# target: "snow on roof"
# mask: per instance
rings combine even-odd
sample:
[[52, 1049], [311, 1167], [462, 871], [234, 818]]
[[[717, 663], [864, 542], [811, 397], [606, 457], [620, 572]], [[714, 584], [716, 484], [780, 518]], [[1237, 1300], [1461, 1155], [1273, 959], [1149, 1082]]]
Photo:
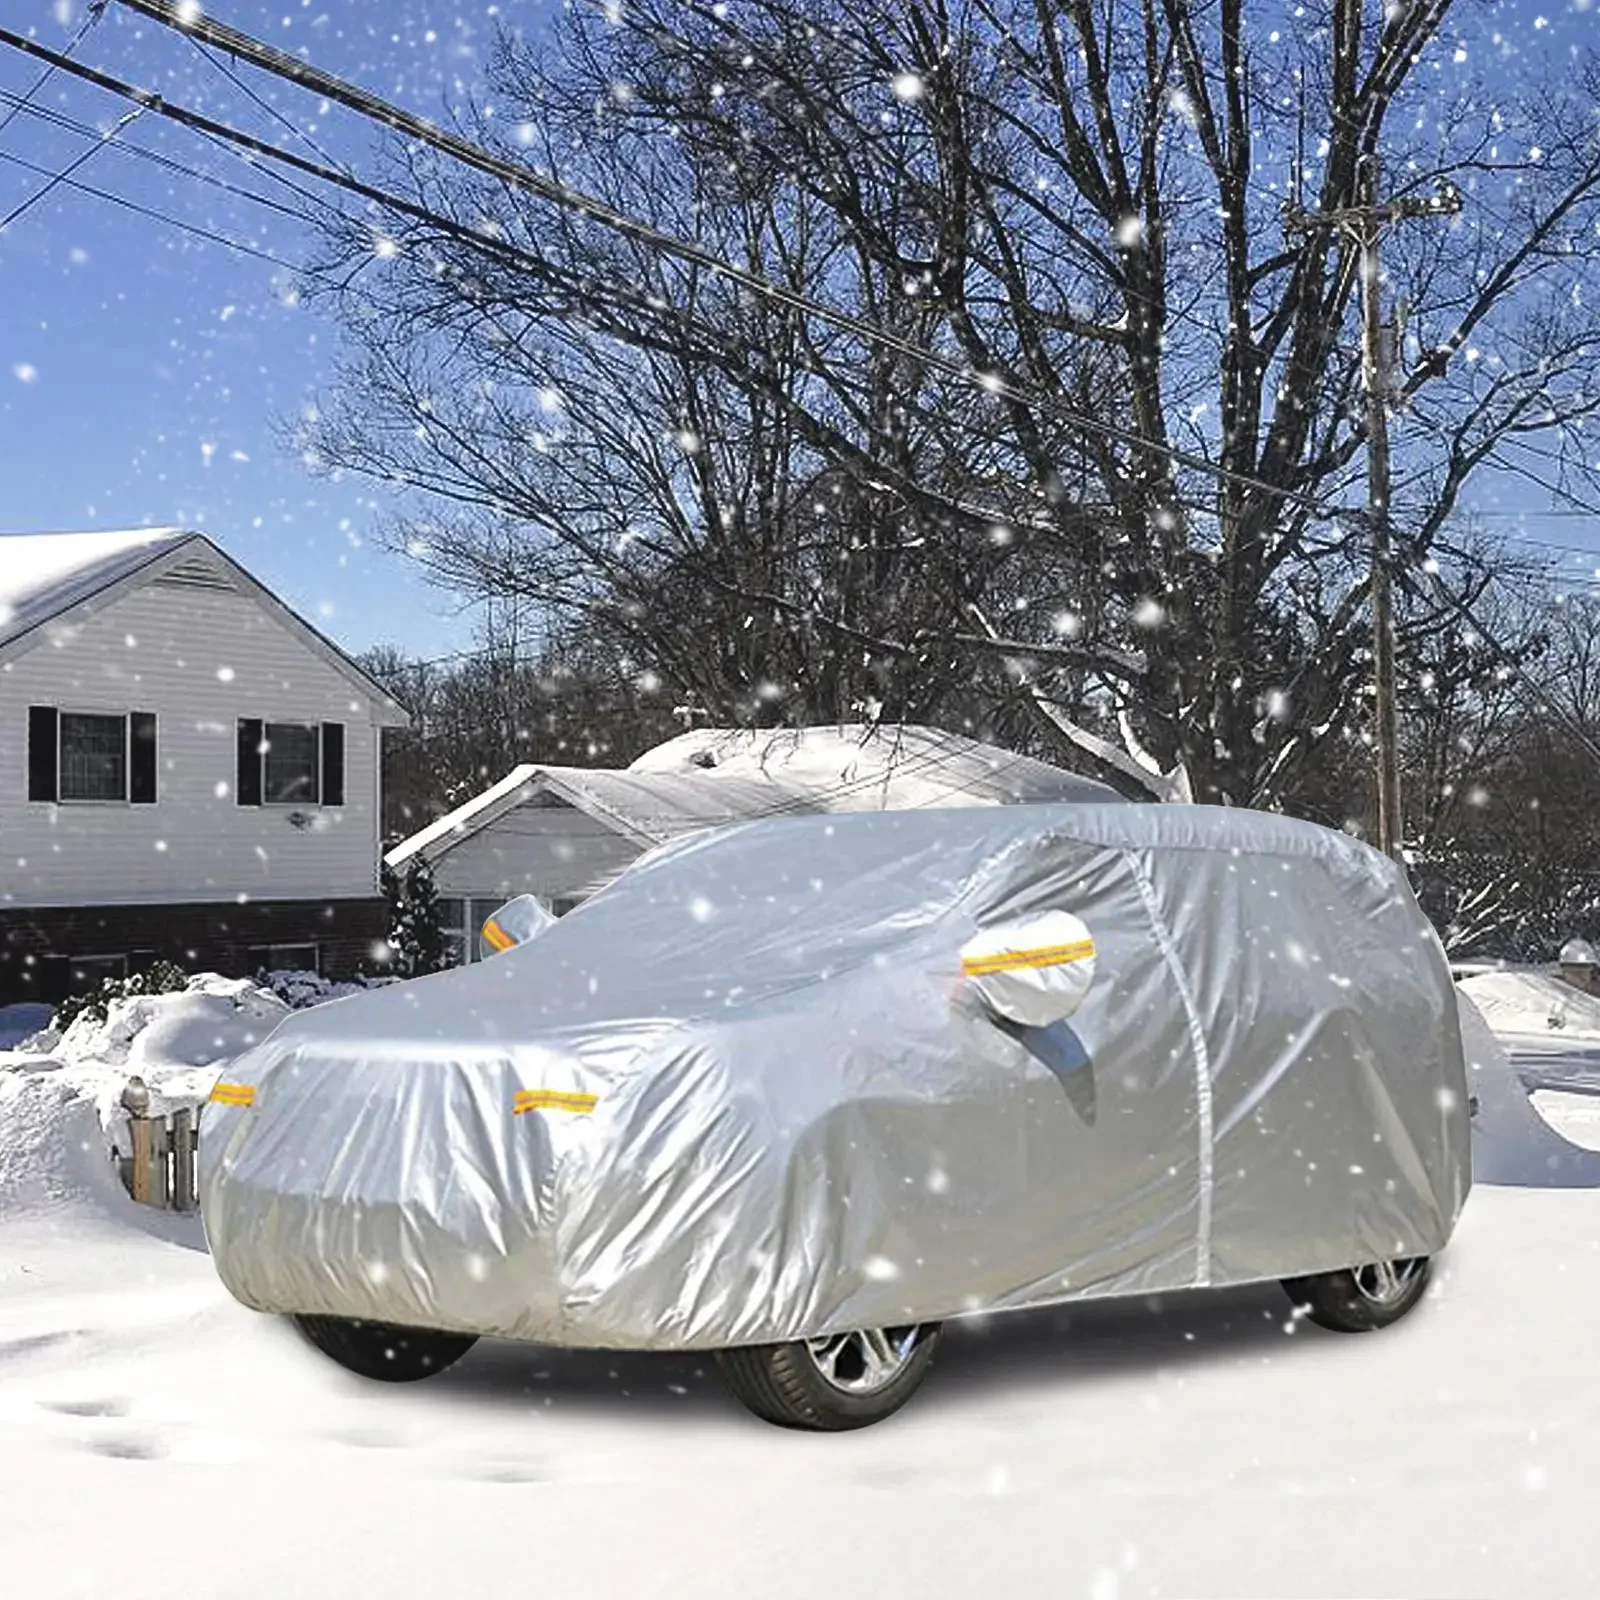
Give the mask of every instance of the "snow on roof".
[[520, 793], [537, 769], [531, 764], [519, 764], [493, 785], [407, 838], [384, 855], [384, 860], [391, 868], [398, 868], [419, 852], [425, 852], [442, 841], [453, 842], [473, 830], [475, 819], [510, 796], [522, 797]]
[[815, 797], [793, 784], [750, 777], [713, 775], [700, 771], [658, 774], [645, 772], [571, 768], [544, 768], [539, 771], [552, 790], [589, 810], [610, 816], [622, 829], [653, 845], [695, 830], [754, 820], [763, 816], [815, 812], [826, 808]]
[[0, 646], [10, 642], [198, 535], [178, 527], [121, 531], [0, 535]]
[[734, 777], [778, 782], [820, 798], [822, 810], [845, 811], [1032, 803], [1117, 802], [1123, 798], [1108, 787], [1039, 760], [940, 729], [911, 725], [874, 728], [860, 723], [835, 726], [771, 730], [708, 729], [682, 735], [642, 755], [628, 770], [647, 773], [698, 772], [721, 781]]
[[689, 832], [773, 815], [1029, 803], [1121, 801], [1113, 790], [1045, 763], [929, 727], [877, 730], [847, 725], [803, 730], [704, 730], [677, 738], [648, 752], [624, 771], [524, 764], [469, 801], [394, 847], [384, 858], [391, 867], [400, 867], [420, 852], [431, 859], [543, 789], [649, 847]]
[[[192, 545], [231, 572], [242, 589], [372, 699], [381, 721], [391, 726], [409, 721], [409, 715], [383, 684], [205, 536], [192, 530], [172, 527], [111, 532], [56, 532], [36, 534], [0, 534], [0, 650], [114, 585], [160, 562], [162, 572], [172, 565], [165, 560], [181, 547]], [[18, 646], [24, 650], [37, 640]]]
[[765, 815], [821, 810], [809, 795], [791, 785], [766, 780], [709, 775], [694, 768], [688, 773], [651, 774], [629, 771], [523, 764], [481, 793], [391, 849], [384, 860], [396, 869], [416, 855], [439, 853], [542, 789], [600, 819], [642, 845], [651, 846], [699, 829], [728, 825]]

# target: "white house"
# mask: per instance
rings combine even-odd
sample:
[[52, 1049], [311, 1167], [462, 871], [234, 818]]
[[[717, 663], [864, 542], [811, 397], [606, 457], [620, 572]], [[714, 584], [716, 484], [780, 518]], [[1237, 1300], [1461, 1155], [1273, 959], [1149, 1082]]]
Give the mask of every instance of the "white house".
[[445, 915], [447, 939], [459, 960], [477, 959], [476, 929], [509, 897], [528, 892], [558, 916], [599, 889], [644, 851], [687, 832], [770, 816], [811, 812], [1121, 800], [1111, 788], [1029, 757], [932, 728], [845, 726], [796, 730], [703, 730], [681, 736], [644, 754], [625, 771], [522, 764], [493, 786], [395, 847], [385, 859], [400, 872], [419, 860], [431, 870]]
[[168, 530], [0, 536], [0, 1000], [58, 996], [157, 957], [237, 974], [276, 964], [348, 971], [384, 936], [386, 919], [379, 888], [380, 746], [382, 728], [409, 720], [397, 702], [340, 650], [201, 534]]

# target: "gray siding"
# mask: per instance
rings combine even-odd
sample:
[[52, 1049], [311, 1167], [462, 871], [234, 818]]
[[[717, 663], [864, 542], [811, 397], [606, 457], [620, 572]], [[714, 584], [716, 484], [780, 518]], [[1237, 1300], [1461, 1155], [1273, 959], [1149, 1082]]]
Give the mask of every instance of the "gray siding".
[[[120, 597], [77, 627], [51, 629], [45, 642], [0, 666], [0, 906], [67, 906], [367, 897], [378, 893], [378, 736], [373, 705], [345, 676], [241, 592], [157, 580]], [[149, 806], [96, 803], [43, 804], [27, 800], [27, 709], [31, 703], [84, 711], [154, 711], [158, 718], [158, 802]], [[345, 724], [345, 805], [312, 809], [312, 826], [298, 830], [289, 820], [290, 806], [240, 807], [234, 799], [237, 718]]]
[[586, 891], [610, 878], [643, 852], [643, 847], [573, 806], [547, 803], [518, 805], [437, 858], [433, 876], [440, 895], [505, 899], [528, 892], [546, 901]]

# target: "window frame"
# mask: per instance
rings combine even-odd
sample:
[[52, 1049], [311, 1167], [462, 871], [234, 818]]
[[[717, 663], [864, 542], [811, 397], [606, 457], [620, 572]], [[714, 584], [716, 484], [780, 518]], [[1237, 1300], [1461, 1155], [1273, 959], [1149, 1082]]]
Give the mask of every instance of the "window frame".
[[[62, 957], [67, 963], [67, 974], [70, 994], [95, 993], [107, 978], [117, 981], [125, 980], [131, 971], [128, 952], [107, 951]], [[73, 968], [79, 965], [109, 964], [120, 963], [120, 971], [104, 973], [93, 979], [87, 989], [72, 988]]]
[[[316, 940], [288, 940], [247, 946], [246, 957], [253, 972], [290, 971], [309, 971], [320, 977], [322, 973], [322, 947]], [[297, 950], [311, 952], [312, 965], [287, 967], [272, 961], [272, 951], [285, 952]], [[266, 956], [266, 961], [257, 960], [258, 956]]]
[[[56, 708], [56, 804], [75, 806], [112, 806], [131, 807], [132, 759], [132, 712], [125, 710], [120, 712], [57, 704]], [[122, 728], [122, 792], [120, 797], [100, 796], [67, 796], [64, 791], [66, 766], [64, 744], [65, 724], [67, 717], [94, 718], [105, 721], [120, 721]]]
[[[323, 748], [322, 725], [321, 721], [305, 722], [282, 719], [270, 721], [264, 716], [261, 720], [261, 747], [258, 753], [260, 766], [260, 803], [261, 807], [307, 808], [320, 809], [323, 784]], [[273, 728], [287, 728], [311, 732], [314, 746], [311, 767], [313, 794], [308, 798], [273, 799], [268, 794], [268, 772]]]

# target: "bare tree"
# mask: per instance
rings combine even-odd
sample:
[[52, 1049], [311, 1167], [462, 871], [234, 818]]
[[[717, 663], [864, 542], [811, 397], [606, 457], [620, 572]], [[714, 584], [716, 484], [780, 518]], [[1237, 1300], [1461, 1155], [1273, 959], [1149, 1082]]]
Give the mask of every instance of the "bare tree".
[[[1372, 198], [1380, 171], [1405, 192], [1449, 178], [1467, 193], [1466, 219], [1393, 234], [1388, 294], [1409, 309], [1395, 391], [1401, 559], [1420, 562], [1442, 539], [1465, 486], [1489, 461], [1545, 476], [1585, 473], [1600, 326], [1591, 305], [1600, 192], [1593, 61], [1519, 99], [1451, 60], [1446, 22], [1471, 16], [1464, 0], [1330, 0], [1288, 16], [1242, 0], [741, 0], [631, 0], [627, 7], [569, 11], [548, 54], [504, 38], [474, 132], [857, 323], [813, 315], [488, 181], [397, 152], [397, 182], [487, 239], [479, 250], [418, 225], [330, 234], [330, 253], [361, 270], [344, 300], [357, 358], [314, 435], [324, 461], [420, 487], [448, 511], [404, 537], [446, 582], [522, 595], [579, 617], [654, 672], [744, 718], [830, 715], [864, 706], [915, 716], [978, 700], [1047, 729], [1094, 720], [1157, 772], [1182, 771], [1198, 799], [1291, 804], [1327, 744], [1362, 724], [1366, 598], [1357, 473], [1362, 449], [1354, 249], [1336, 228], [1285, 235], [1284, 201], [1327, 212]], [[1405, 625], [1437, 630], [1451, 613], [1416, 604]]]

